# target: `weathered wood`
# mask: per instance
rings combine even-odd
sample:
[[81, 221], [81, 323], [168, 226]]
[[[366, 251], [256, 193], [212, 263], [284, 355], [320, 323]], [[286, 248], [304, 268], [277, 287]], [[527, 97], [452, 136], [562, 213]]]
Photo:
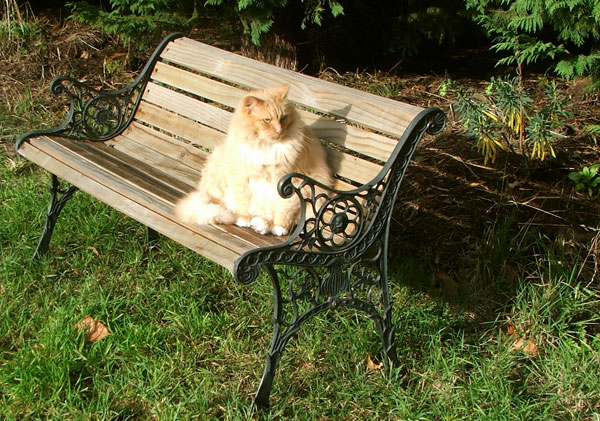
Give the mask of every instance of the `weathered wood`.
[[[147, 124], [166, 130], [177, 131], [176, 135], [180, 135], [191, 142], [210, 148], [214, 147], [220, 140], [217, 130], [226, 131], [231, 119], [231, 113], [206, 103], [200, 102], [183, 94], [158, 85], [150, 84], [143, 98], [155, 106], [143, 103], [138, 114], [138, 119]], [[334, 173], [338, 174], [343, 178], [355, 181], [359, 184], [367, 183], [381, 170], [381, 166], [361, 158], [328, 147], [329, 162]], [[210, 127], [202, 127], [199, 122]]]
[[224, 137], [223, 133], [189, 119], [166, 110], [145, 102], [142, 102], [136, 114], [136, 121], [161, 130], [174, 136], [184, 139], [193, 144], [200, 145], [211, 150], [223, 141]]

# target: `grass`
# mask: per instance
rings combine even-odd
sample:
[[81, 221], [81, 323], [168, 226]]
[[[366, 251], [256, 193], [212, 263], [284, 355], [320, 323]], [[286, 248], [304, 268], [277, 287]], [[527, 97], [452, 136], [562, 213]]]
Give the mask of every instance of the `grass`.
[[[164, 238], [155, 251], [145, 249], [143, 227], [79, 192], [64, 210], [53, 239], [50, 257], [38, 262], [30, 260], [45, 210], [47, 174], [10, 156], [6, 142], [1, 157], [0, 229], [0, 419], [163, 419], [356, 419], [597, 419], [600, 413], [600, 366], [599, 305], [597, 292], [577, 278], [579, 266], [538, 241], [540, 253], [529, 273], [524, 275], [504, 308], [476, 315], [462, 305], [414, 286], [413, 280], [431, 278], [429, 265], [412, 261], [394, 262], [392, 278], [400, 364], [388, 375], [369, 366], [369, 358], [379, 361], [380, 342], [370, 322], [352, 312], [340, 310], [315, 320], [287, 348], [274, 387], [271, 410], [256, 414], [251, 407], [251, 398], [258, 383], [270, 337], [270, 290], [265, 278], [248, 287], [237, 285], [225, 270]], [[88, 345], [76, 325], [88, 314], [104, 323], [112, 335]], [[536, 343], [535, 353], [515, 345], [520, 337]], [[481, 272], [489, 277], [491, 262]], [[511, 257], [503, 249], [504, 262]]]

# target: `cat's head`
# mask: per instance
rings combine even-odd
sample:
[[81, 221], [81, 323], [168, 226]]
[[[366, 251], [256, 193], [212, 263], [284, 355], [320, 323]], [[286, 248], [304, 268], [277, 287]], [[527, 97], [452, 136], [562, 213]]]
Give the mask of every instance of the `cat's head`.
[[254, 91], [250, 93], [242, 99], [238, 108], [238, 113], [245, 123], [259, 139], [274, 141], [285, 139], [296, 118], [294, 107], [286, 101], [290, 85], [284, 85], [276, 88], [270, 88], [259, 91]]

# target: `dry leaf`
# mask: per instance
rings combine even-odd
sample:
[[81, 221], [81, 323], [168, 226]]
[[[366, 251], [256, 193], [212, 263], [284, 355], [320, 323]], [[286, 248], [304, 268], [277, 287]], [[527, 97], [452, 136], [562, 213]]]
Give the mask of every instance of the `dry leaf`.
[[538, 348], [533, 339], [529, 339], [529, 340], [522, 350], [524, 353], [530, 356], [536, 356], [538, 353]]
[[379, 370], [383, 367], [383, 363], [380, 363], [378, 364], [373, 361], [369, 355], [368, 360], [368, 368], [372, 370]]
[[93, 343], [101, 339], [110, 335], [110, 333], [106, 327], [99, 321], [87, 315], [77, 326], [80, 330], [85, 330], [85, 335], [86, 343]]
[[91, 246], [90, 245], [87, 249], [92, 251], [95, 256], [98, 257], [99, 257], [99, 253], [97, 249], [95, 247]]
[[512, 346], [513, 350], [521, 350], [523, 347], [525, 343], [525, 339], [518, 336], [520, 335], [516, 334], [514, 336], [516, 339]]
[[511, 318], [509, 316], [508, 318], [508, 325], [506, 333], [508, 336], [512, 336], [515, 335], [515, 331], [514, 324]]

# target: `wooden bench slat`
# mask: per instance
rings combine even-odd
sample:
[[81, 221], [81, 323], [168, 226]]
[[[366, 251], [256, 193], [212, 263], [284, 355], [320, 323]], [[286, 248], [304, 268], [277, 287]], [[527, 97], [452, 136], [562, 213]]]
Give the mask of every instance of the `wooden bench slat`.
[[199, 144], [211, 150], [223, 141], [224, 137], [223, 133], [198, 123], [185, 117], [175, 114], [164, 109], [148, 103], [142, 102], [136, 114], [136, 120], [143, 123], [162, 130], [193, 143]]
[[[173, 206], [178, 199], [195, 188], [195, 184], [187, 184], [154, 166], [138, 160], [138, 156], [133, 156], [106, 146], [102, 143], [91, 144], [65, 139], [57, 139], [58, 144], [86, 158], [106, 170], [143, 189], [150, 194], [155, 194]], [[238, 227], [217, 225], [208, 225], [213, 228], [233, 236], [254, 247], [270, 245], [281, 243], [282, 239], [270, 236], [263, 236], [248, 229], [243, 229]], [[143, 169], [149, 177], [139, 179], [138, 169]], [[235, 246], [228, 237], [222, 237], [230, 247]], [[241, 252], [246, 249], [238, 245], [235, 250]], [[173, 200], [173, 189], [178, 191]], [[107, 165], [107, 161], [112, 163]]]
[[[183, 193], [178, 192], [175, 197], [167, 192], [157, 179], [154, 183], [155, 188], [147, 191], [148, 185], [152, 186], [152, 181], [148, 179], [141, 182], [129, 176], [126, 169], [118, 169], [112, 168], [115, 172], [110, 171], [104, 166], [106, 158], [103, 153], [99, 153], [95, 157], [93, 149], [86, 150], [86, 158], [73, 151], [73, 145], [64, 146], [53, 141], [57, 139], [46, 138], [47, 142], [40, 142], [35, 146], [48, 153], [52, 153], [60, 157], [65, 157], [65, 162], [74, 159], [78, 162], [78, 168], [89, 177], [103, 177], [110, 186], [111, 182], [120, 186], [129, 186], [126, 192], [133, 201], [141, 197], [141, 201], [152, 209], [202, 235], [207, 235], [223, 246], [237, 253], [241, 254], [249, 248], [255, 248], [256, 245], [245, 240], [227, 234], [217, 225], [189, 225], [177, 220], [172, 211], [175, 202], [179, 197], [183, 197]], [[279, 239], [279, 243], [284, 240]], [[251, 234], [259, 236], [259, 234]], [[260, 238], [257, 242], [261, 242]]]
[[193, 190], [190, 186], [146, 163], [133, 158], [127, 154], [101, 143], [91, 143], [62, 138], [52, 138], [52, 141], [73, 153], [122, 179], [126, 180], [133, 185], [157, 197], [170, 203], [175, 203], [187, 193]]
[[[386, 162], [397, 143], [398, 140], [370, 132], [303, 110], [299, 110], [302, 119], [316, 134], [319, 138], [344, 147], [351, 150]], [[190, 93], [225, 105], [232, 108], [236, 107], [239, 101], [248, 91], [243, 90], [164, 63], [158, 62], [153, 75], [154, 82], [159, 82]]]
[[177, 161], [185, 166], [200, 172], [209, 153], [201, 149], [176, 139], [168, 135], [133, 121], [129, 128], [122, 135]]
[[180, 38], [169, 45], [161, 55], [163, 59], [202, 73], [251, 89], [260, 89], [290, 83], [293, 87], [290, 91], [290, 100], [329, 114], [355, 122], [361, 125], [399, 138], [406, 128], [422, 108], [376, 96], [372, 94], [341, 86], [319, 79], [280, 68], [227, 52], [187, 38]]
[[137, 141], [126, 133], [106, 143], [111, 147], [151, 166], [178, 179], [180, 182], [188, 185], [190, 189], [194, 188], [200, 178], [200, 172], [197, 170], [182, 164], [178, 161], [144, 144]]
[[240, 100], [246, 93], [247, 91], [197, 74], [178, 67], [172, 66], [164, 62], [157, 62], [151, 77], [151, 80], [180, 89], [215, 102], [218, 102], [231, 108], [235, 108]]
[[146, 101], [159, 106], [180, 115], [222, 132], [226, 132], [228, 128], [232, 115], [230, 112], [216, 107], [162, 86], [152, 83], [148, 83], [147, 87], [142, 98]]
[[[68, 164], [34, 145], [36, 141], [32, 138], [32, 142], [23, 144], [19, 150], [20, 154], [54, 174], [119, 211], [214, 261], [232, 272], [234, 263], [241, 253], [234, 251], [214, 241], [212, 235], [216, 228], [207, 225], [201, 234], [184, 225], [175, 222], [170, 218], [148, 206], [143, 200], [139, 202], [131, 199], [134, 196], [140, 198], [139, 194], [131, 194], [131, 187], [112, 178], [100, 173], [95, 177], [86, 176], [91, 173], [86, 170], [84, 178], [80, 167], [71, 168], [72, 161]], [[149, 202], [154, 202], [147, 197], [145, 199]], [[247, 249], [255, 248], [248, 244]], [[218, 238], [217, 234], [214, 238]]]

